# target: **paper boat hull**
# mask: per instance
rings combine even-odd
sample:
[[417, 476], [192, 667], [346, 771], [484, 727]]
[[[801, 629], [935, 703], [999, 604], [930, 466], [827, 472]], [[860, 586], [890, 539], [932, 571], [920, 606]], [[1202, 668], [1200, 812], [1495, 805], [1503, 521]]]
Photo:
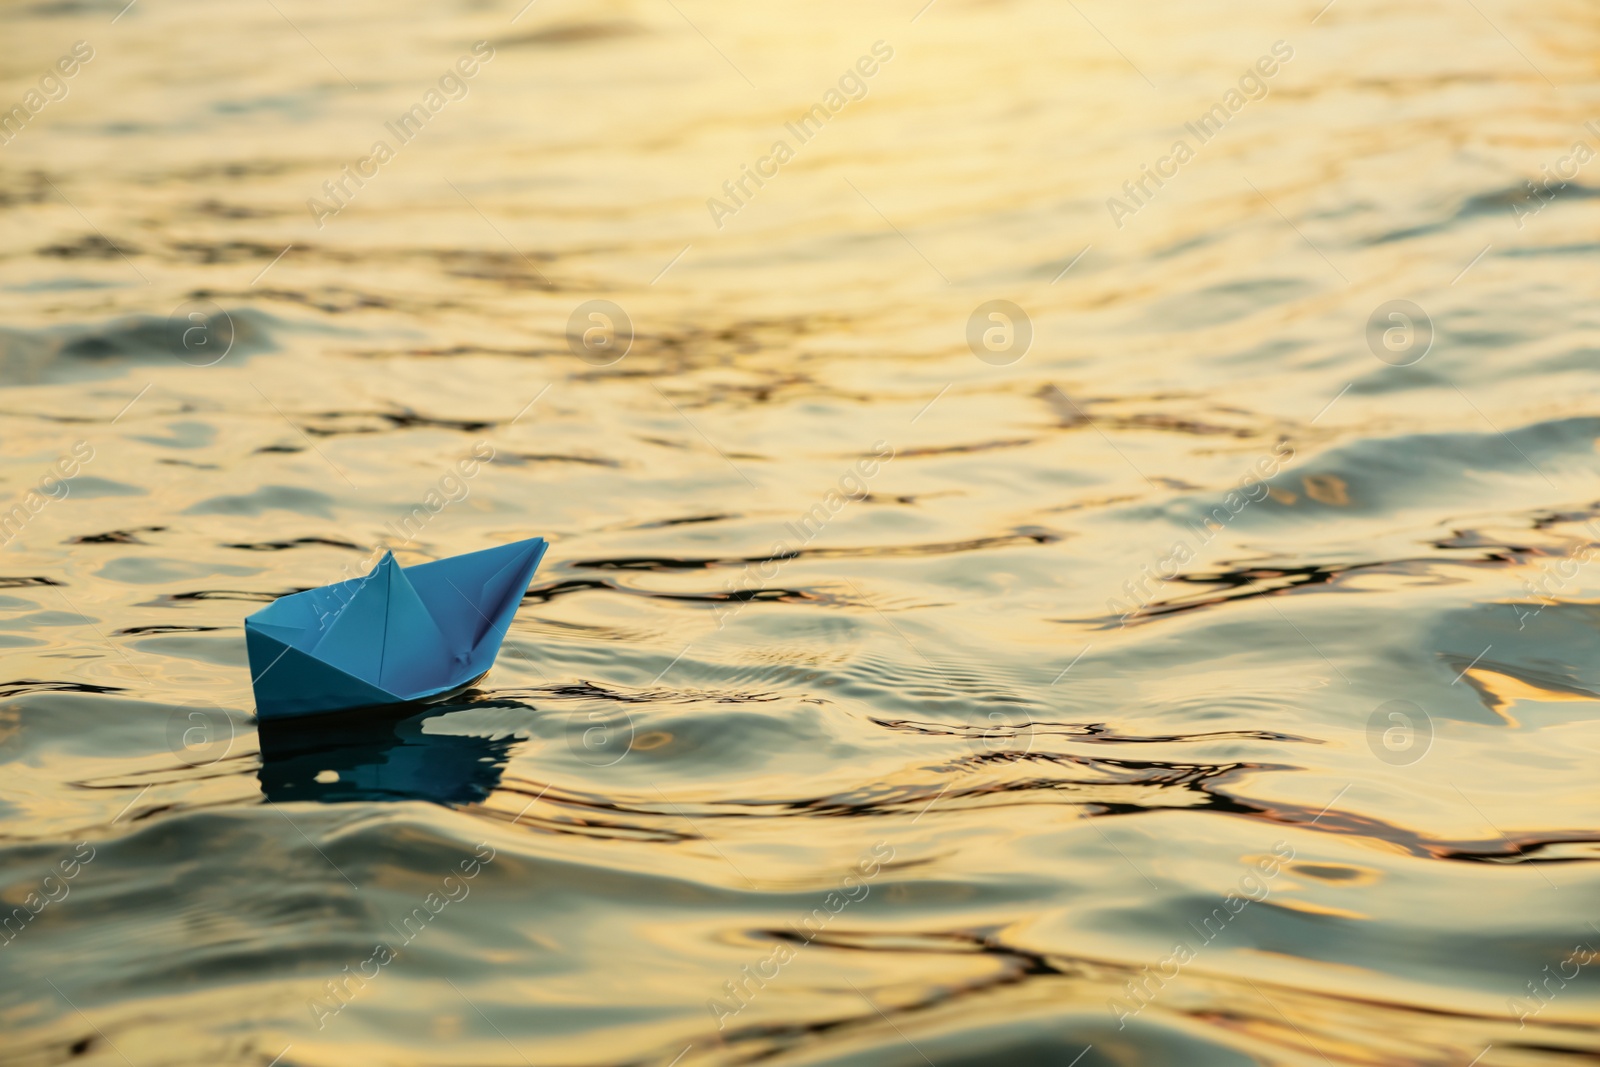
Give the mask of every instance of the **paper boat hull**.
[[447, 699], [475, 683], [488, 671], [548, 544], [540, 537], [403, 569], [387, 553], [368, 576], [285, 596], [245, 619], [246, 641], [259, 719], [289, 718], [364, 707]]

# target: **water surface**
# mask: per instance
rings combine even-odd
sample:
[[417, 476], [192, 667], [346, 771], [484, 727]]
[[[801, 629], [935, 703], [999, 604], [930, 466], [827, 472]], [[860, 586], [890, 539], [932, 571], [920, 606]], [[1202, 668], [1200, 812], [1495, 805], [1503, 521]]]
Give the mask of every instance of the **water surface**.
[[[1593, 293], [1600, 18], [1579, 2], [1112, 5], [1099, 0], [713, 6], [702, 0], [413, 4], [91, 2], [0, 7], [0, 103], [22, 102], [82, 40], [92, 53], [0, 150], [0, 487], [9, 512], [0, 559], [0, 899], [15, 911], [0, 948], [0, 1063], [31, 1064], [875, 1064], [1561, 1064], [1600, 1057], [1596, 632], [1597, 316]], [[361, 573], [385, 546], [408, 565], [533, 535], [553, 542], [491, 675], [455, 704], [256, 727], [241, 619], [277, 596]], [[577, 350], [568, 323], [587, 301], [611, 300], [632, 326]], [[978, 307], [1014, 303], [1009, 342]], [[195, 307], [211, 332], [177, 344]]]

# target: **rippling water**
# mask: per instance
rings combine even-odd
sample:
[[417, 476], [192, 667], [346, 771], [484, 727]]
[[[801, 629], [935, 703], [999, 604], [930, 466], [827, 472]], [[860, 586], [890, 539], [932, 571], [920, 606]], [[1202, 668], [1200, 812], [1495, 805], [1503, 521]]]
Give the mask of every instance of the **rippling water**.
[[[435, 4], [46, 0], [1, 8], [0, 179], [0, 489], [0, 765], [0, 1060], [7, 1064], [1235, 1064], [1555, 1064], [1600, 1058], [1596, 632], [1596, 302], [1600, 16], [1580, 2], [1113, 5], [1102, 0], [716, 6], [700, 0]], [[410, 564], [539, 534], [553, 541], [492, 674], [456, 704], [256, 726], [241, 619], [278, 595], [360, 574], [383, 546]]]

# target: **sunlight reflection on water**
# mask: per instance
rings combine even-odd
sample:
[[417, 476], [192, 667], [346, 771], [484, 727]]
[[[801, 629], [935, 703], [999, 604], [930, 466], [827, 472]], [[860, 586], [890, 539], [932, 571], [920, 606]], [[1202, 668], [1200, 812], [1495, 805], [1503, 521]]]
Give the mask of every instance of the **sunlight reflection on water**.
[[[1022, 1064], [1559, 1063], [1600, 1053], [1593, 972], [1594, 728], [1595, 309], [1578, 267], [1593, 253], [1595, 120], [1580, 98], [1598, 27], [1586, 6], [1209, 5], [1132, 10], [1096, 1], [730, 7], [678, 4], [216, 7], [146, 1], [9, 7], [0, 112], [0, 375], [7, 387], [0, 583], [0, 783], [4, 1063], [163, 1063]], [[255, 727], [241, 619], [279, 595], [357, 575], [385, 545], [407, 565], [535, 535], [553, 542], [491, 675], [453, 704]]]

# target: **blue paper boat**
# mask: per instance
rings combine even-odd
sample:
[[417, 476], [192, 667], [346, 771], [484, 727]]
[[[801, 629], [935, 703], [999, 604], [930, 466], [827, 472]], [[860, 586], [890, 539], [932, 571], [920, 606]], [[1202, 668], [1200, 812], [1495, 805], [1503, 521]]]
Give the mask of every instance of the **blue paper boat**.
[[443, 699], [478, 682], [491, 667], [516, 610], [548, 545], [542, 537], [401, 569], [389, 552], [367, 576], [285, 596], [245, 619], [246, 641], [259, 719], [278, 719], [367, 706]]

